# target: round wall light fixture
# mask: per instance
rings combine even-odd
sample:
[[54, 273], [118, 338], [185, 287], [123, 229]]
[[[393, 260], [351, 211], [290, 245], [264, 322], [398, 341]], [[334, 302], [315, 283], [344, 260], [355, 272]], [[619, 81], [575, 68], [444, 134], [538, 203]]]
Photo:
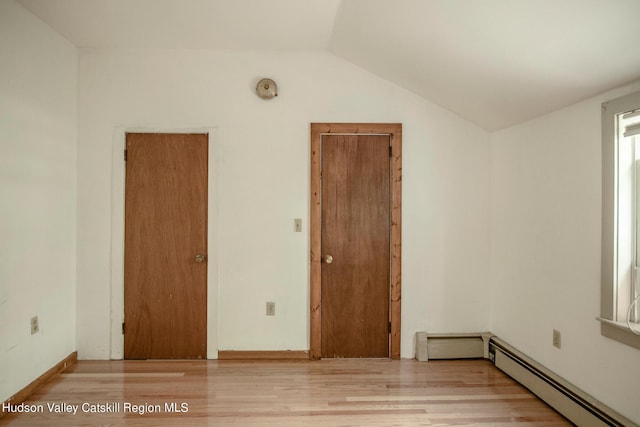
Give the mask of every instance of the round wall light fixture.
[[270, 99], [274, 97], [278, 96], [277, 86], [274, 80], [267, 78], [263, 78], [257, 83], [256, 89], [257, 95], [261, 98], [266, 99]]

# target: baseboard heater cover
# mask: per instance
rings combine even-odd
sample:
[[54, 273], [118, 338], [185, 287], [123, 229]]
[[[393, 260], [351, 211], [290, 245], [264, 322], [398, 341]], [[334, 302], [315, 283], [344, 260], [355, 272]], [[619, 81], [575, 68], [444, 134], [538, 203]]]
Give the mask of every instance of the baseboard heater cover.
[[492, 334], [487, 332], [479, 333], [436, 333], [418, 332], [416, 335], [416, 359], [419, 361], [425, 361], [439, 359], [488, 358], [488, 344]]
[[582, 427], [610, 426], [639, 427], [639, 426], [577, 388], [495, 336], [490, 339], [489, 346], [489, 359], [494, 362], [495, 366], [517, 381], [576, 425]]

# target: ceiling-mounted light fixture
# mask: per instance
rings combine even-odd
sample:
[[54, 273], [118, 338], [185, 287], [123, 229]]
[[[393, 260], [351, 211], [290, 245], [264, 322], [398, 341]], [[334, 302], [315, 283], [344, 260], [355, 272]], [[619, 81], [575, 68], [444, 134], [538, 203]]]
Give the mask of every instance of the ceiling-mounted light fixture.
[[270, 99], [278, 95], [276, 82], [271, 79], [267, 78], [262, 78], [258, 83], [256, 87], [256, 91], [258, 96], [264, 99]]

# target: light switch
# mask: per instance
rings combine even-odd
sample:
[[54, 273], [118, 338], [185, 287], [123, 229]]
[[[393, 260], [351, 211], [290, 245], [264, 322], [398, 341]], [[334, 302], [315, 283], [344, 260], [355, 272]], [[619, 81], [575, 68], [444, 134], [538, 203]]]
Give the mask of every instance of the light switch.
[[294, 228], [295, 232], [301, 232], [302, 230], [302, 222], [301, 218], [298, 218], [294, 219]]

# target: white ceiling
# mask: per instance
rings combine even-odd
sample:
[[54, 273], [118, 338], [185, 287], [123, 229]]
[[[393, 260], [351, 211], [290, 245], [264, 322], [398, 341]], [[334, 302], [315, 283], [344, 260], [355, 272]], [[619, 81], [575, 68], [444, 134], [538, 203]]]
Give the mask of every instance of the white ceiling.
[[26, 7], [78, 47], [139, 48], [285, 49], [327, 49], [340, 0], [18, 0]]
[[640, 0], [18, 0], [26, 7], [78, 47], [256, 49], [325, 49], [460, 115], [490, 131], [516, 124], [618, 86], [640, 79]]

